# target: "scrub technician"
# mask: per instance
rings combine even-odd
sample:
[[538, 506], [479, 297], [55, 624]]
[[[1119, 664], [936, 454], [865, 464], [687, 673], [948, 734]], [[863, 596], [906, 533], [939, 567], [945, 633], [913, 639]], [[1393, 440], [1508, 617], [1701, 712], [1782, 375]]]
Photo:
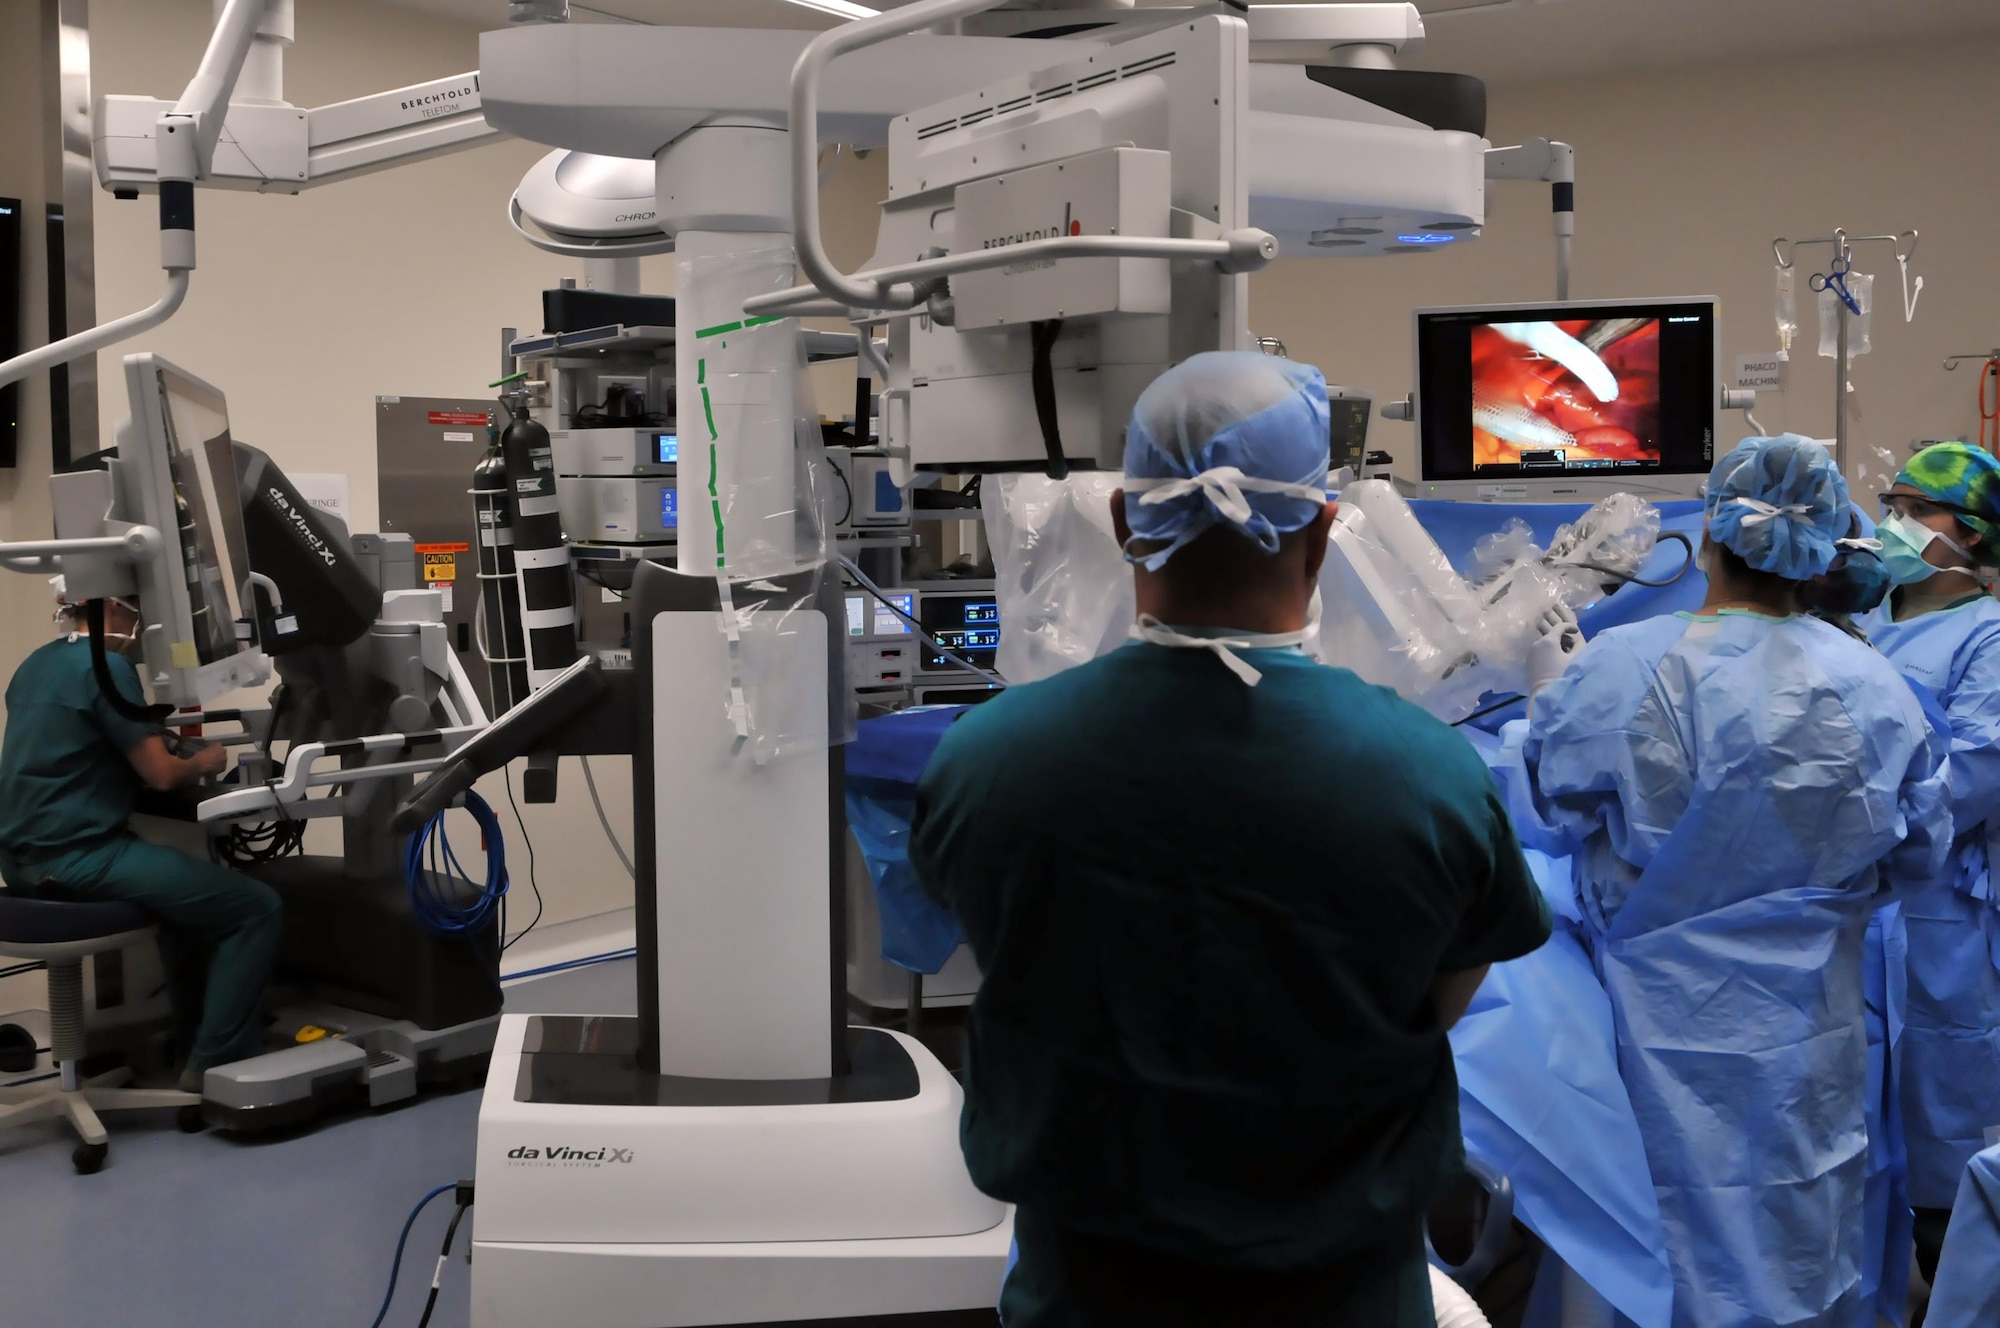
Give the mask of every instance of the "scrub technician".
[[1614, 1009], [1619, 1061], [1648, 1155], [1673, 1279], [1675, 1328], [1735, 1328], [1872, 1321], [1872, 1307], [1860, 1305], [1867, 1153], [1863, 945], [1871, 913], [1895, 893], [1927, 887], [1943, 867], [1950, 837], [1940, 750], [1917, 697], [1877, 651], [1799, 610], [1804, 583], [1827, 571], [1849, 526], [1848, 489], [1822, 447], [1802, 437], [1747, 438], [1713, 469], [1702, 555], [1710, 586], [1704, 609], [1604, 630], [1536, 700], [1513, 784], [1525, 840], [1571, 858], [1584, 936]]
[[[182, 788], [223, 770], [229, 757], [222, 746], [205, 747], [187, 758], [172, 753], [161, 725], [126, 718], [107, 702], [94, 675], [87, 631], [78, 630], [73, 609], [63, 610], [66, 634], [24, 659], [6, 690], [6, 732], [0, 744], [0, 878], [24, 896], [90, 902], [117, 900], [136, 904], [162, 921], [159, 943], [188, 1054], [181, 1087], [198, 1092], [203, 1070], [261, 1052], [260, 998], [279, 944], [282, 906], [270, 887], [216, 865], [138, 839], [128, 827], [141, 781], [159, 792]], [[129, 605], [107, 600], [104, 621], [107, 663], [118, 691], [136, 706], [145, 702], [137, 669], [122, 651], [132, 648], [139, 617]]]
[[984, 1191], [1017, 1204], [1019, 1259], [1001, 1300], [1006, 1328], [1085, 1328], [1096, 1325], [1416, 1328], [1433, 1322], [1421, 1227], [1425, 1210], [1460, 1161], [1456, 1082], [1447, 1036], [1490, 964], [1529, 953], [1547, 938], [1550, 922], [1484, 764], [1462, 737], [1392, 692], [1315, 662], [1300, 647], [1317, 632], [1317, 580], [1335, 510], [1326, 500], [1329, 409], [1317, 370], [1257, 354], [1207, 353], [1166, 372], [1137, 401], [1112, 516], [1135, 568], [1139, 621], [1122, 649], [968, 711], [944, 740], [920, 784], [910, 846], [919, 880], [959, 915], [984, 977], [970, 1015], [962, 1141], [972, 1176]]
[[1995, 523], [2000, 521], [2000, 460], [1966, 443], [1946, 443], [1927, 448], [1909, 461], [1884, 499], [1884, 517], [1878, 532], [1895, 589], [1889, 602], [1862, 623], [1874, 642], [1911, 680], [1935, 693], [1950, 723], [1948, 782], [1953, 823], [1953, 861], [1939, 882], [1902, 905], [1908, 948], [1908, 1004], [1899, 1071], [1919, 1263], [1927, 1278], [1933, 1277], [1949, 1214], [1968, 1161], [1985, 1146], [1984, 1132], [2000, 1124], [2000, 913], [1990, 862], [2000, 825], [2000, 604], [1981, 590], [1976, 567], [1996, 562]]

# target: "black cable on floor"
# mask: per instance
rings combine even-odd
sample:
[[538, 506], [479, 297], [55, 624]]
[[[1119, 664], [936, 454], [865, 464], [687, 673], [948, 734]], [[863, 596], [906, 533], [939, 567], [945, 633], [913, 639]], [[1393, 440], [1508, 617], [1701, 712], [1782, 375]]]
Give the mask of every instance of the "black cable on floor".
[[428, 1203], [438, 1196], [456, 1189], [457, 1183], [448, 1183], [433, 1188], [420, 1199], [405, 1221], [397, 1244], [387, 1288], [382, 1303], [370, 1328], [381, 1328], [393, 1298], [400, 1271], [400, 1267], [407, 1239], [416, 1220]]
[[[443, 1271], [447, 1263], [459, 1224], [471, 1206], [470, 1200], [462, 1198], [451, 1219], [439, 1255], [424, 1310], [418, 1324], [418, 1328], [428, 1328], [438, 1299]], [[468, 1187], [461, 1181], [459, 1192], [464, 1195]]]

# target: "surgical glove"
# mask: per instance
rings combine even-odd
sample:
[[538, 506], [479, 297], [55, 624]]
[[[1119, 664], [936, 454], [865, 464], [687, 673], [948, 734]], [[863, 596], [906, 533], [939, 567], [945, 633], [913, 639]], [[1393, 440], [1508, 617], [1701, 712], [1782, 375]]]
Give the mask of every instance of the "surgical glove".
[[1563, 674], [1571, 658], [1583, 647], [1583, 637], [1574, 612], [1565, 605], [1558, 604], [1545, 616], [1543, 633], [1529, 647], [1526, 660], [1527, 690], [1531, 713], [1533, 700], [1547, 685]]

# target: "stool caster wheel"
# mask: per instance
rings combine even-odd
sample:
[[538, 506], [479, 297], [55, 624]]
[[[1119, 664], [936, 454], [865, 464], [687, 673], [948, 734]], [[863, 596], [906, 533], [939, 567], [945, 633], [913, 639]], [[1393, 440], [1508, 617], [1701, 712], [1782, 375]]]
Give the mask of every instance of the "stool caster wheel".
[[176, 1118], [177, 1127], [181, 1132], [189, 1134], [200, 1133], [208, 1127], [200, 1104], [191, 1104], [179, 1108]]
[[100, 1170], [108, 1156], [108, 1144], [81, 1144], [72, 1152], [72, 1162], [77, 1173], [81, 1175], [94, 1174]]

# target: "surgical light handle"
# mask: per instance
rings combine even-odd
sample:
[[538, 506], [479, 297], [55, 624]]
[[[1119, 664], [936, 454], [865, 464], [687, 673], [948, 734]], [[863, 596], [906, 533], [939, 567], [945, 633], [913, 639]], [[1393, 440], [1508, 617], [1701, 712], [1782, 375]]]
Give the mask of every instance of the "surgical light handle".
[[1556, 299], [1561, 302], [1569, 301], [1572, 244], [1575, 233], [1575, 151], [1571, 144], [1538, 137], [1516, 146], [1487, 149], [1484, 160], [1485, 178], [1492, 180], [1520, 180], [1548, 182], [1551, 186], [1553, 232], [1556, 242]]
[[822, 32], [802, 52], [792, 72], [789, 122], [794, 238], [799, 266], [811, 284], [760, 296], [745, 303], [744, 312], [752, 317], [799, 314], [808, 302], [830, 298], [850, 308], [908, 310], [926, 302], [941, 278], [1035, 260], [1077, 257], [1160, 258], [1213, 261], [1229, 275], [1262, 269], [1278, 255], [1276, 239], [1251, 227], [1210, 240], [1159, 237], [1073, 236], [956, 254], [849, 275], [840, 272], [827, 254], [821, 233], [818, 181], [818, 86], [827, 65], [838, 56], [997, 7], [1003, 0], [923, 0]]
[[229, 101], [268, 7], [280, 0], [228, 0], [196, 72], [172, 110], [160, 115], [155, 131], [161, 229], [161, 265], [167, 272], [166, 288], [153, 306], [0, 363], [0, 387], [18, 381], [42, 369], [67, 363], [159, 326], [176, 313], [188, 293], [189, 273], [196, 265], [193, 182], [205, 177], [227, 113]]

